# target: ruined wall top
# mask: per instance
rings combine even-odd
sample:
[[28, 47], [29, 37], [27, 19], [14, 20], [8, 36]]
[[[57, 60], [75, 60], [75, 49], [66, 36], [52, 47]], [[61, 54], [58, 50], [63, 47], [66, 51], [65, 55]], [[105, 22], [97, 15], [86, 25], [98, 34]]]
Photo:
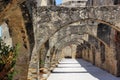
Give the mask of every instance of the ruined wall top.
[[89, 0], [87, 5], [90, 6], [107, 6], [114, 5], [113, 2], [114, 4], [114, 0]]
[[80, 6], [78, 7], [82, 6], [86, 6], [86, 4], [88, 0], [63, 0], [62, 2], [62, 6], [73, 7], [77, 7]]
[[[37, 8], [37, 12], [35, 11], [34, 10], [33, 15], [35, 17], [33, 17], [35, 32], [36, 35], [35, 35], [37, 42], [37, 44], [42, 45], [42, 43], [43, 43], [52, 36], [55, 32], [60, 30], [61, 28], [71, 26], [70, 24], [74, 24], [78, 22], [84, 26], [88, 26], [88, 25], [90, 26], [89, 21], [92, 21], [92, 24], [99, 23], [103, 23], [108, 25], [114, 28], [115, 29], [120, 30], [120, 24], [119, 26], [120, 18], [120, 7], [118, 6], [110, 6], [106, 7], [108, 6], [96, 7], [78, 7], [72, 8], [68, 7], [52, 6], [47, 6], [45, 7], [41, 7]], [[81, 27], [81, 30], [86, 32], [86, 28], [85, 30], [84, 27]], [[93, 33], [92, 35], [94, 35]]]
[[69, 1], [74, 2], [75, 1], [76, 2], [85, 1], [89, 1], [87, 0], [62, 0], [62, 3], [69, 2]]
[[120, 5], [120, 1], [118, 0], [63, 0], [62, 3], [63, 6], [72, 7], [77, 7], [80, 6], [78, 7], [83, 6], [107, 6], [116, 5]]

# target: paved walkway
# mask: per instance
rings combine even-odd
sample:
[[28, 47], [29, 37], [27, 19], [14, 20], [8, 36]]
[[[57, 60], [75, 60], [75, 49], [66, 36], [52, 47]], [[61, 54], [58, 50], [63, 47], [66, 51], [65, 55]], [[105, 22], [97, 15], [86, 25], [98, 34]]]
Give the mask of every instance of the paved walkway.
[[114, 77], [114, 76], [110, 74], [105, 71], [103, 71], [103, 70], [92, 65], [92, 64], [85, 61], [81, 59], [76, 60], [74, 59], [63, 59], [58, 65], [58, 67], [53, 70], [53, 71], [48, 78], [48, 80], [120, 80], [120, 78]]

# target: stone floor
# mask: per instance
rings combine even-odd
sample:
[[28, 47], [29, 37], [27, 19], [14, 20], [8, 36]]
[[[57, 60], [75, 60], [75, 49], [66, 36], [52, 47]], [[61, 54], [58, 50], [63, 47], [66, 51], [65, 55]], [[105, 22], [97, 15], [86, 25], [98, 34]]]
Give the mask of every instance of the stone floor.
[[47, 80], [120, 80], [120, 78], [118, 78], [110, 74], [103, 70], [92, 65], [92, 64], [81, 59], [76, 59], [78, 60], [72, 59], [63, 59], [58, 65], [58, 67], [54, 69], [50, 75]]

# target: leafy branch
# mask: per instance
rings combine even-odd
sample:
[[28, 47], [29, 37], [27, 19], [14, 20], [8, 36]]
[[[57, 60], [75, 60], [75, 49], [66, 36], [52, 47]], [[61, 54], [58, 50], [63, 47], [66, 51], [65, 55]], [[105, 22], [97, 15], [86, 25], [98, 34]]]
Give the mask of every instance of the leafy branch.
[[[6, 45], [6, 43], [4, 43], [4, 42], [1, 38], [0, 41], [0, 80], [8, 80], [12, 80], [12, 78], [14, 71], [14, 67], [16, 62], [16, 58], [18, 53], [19, 45], [17, 44], [16, 46], [12, 47], [9, 46], [11, 45]], [[11, 79], [9, 77], [10, 74], [11, 76], [10, 75]]]

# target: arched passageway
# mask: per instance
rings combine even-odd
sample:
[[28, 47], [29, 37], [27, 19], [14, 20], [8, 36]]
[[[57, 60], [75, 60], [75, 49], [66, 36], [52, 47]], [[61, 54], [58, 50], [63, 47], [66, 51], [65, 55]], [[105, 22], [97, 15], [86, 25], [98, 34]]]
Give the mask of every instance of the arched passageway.
[[[114, 57], [118, 54], [113, 47], [115, 47], [116, 42], [115, 44], [114, 38], [115, 40], [117, 37], [115, 39], [116, 31], [119, 32], [120, 31], [119, 26], [119, 17], [116, 16], [112, 10], [112, 8], [105, 7], [95, 8], [94, 7], [88, 8], [87, 7], [83, 8], [72, 8], [56, 7], [52, 6], [54, 7], [41, 7], [37, 9], [38, 13], [42, 13], [40, 14], [34, 14], [34, 19], [33, 17], [34, 22], [34, 26], [37, 26], [33, 29], [36, 31], [36, 37], [35, 35], [36, 44], [35, 42], [36, 48], [36, 54], [33, 53], [33, 58], [38, 52], [40, 57], [36, 56], [36, 61], [37, 59], [39, 63], [40, 60], [40, 64], [39, 67], [41, 72], [40, 73], [45, 69], [49, 71], [48, 72], [54, 69], [58, 63], [64, 56], [61, 57], [61, 54], [63, 54], [63, 49], [64, 51], [65, 47], [69, 47], [70, 49], [70, 45], [75, 44], [76, 46], [76, 53], [75, 51], [76, 57], [74, 58], [82, 58], [90, 62], [94, 65], [104, 69], [114, 75], [119, 76], [118, 72], [119, 68], [118, 69], [119, 60]], [[119, 11], [115, 13], [119, 15]], [[38, 64], [37, 61], [35, 62], [37, 63], [33, 64], [33, 65]], [[114, 18], [110, 16], [111, 15], [115, 16], [114, 17]], [[54, 8], [56, 9], [54, 12]], [[113, 7], [116, 8], [118, 7]], [[111, 13], [109, 12], [112, 11]], [[50, 17], [45, 17], [48, 16]], [[116, 34], [119, 35], [118, 33]], [[38, 70], [38, 65], [37, 68]]]
[[[67, 4], [63, 4], [64, 6], [48, 6], [49, 5], [55, 5], [55, 0], [4, 0], [0, 0], [0, 25], [4, 22], [7, 24], [10, 31], [10, 35], [12, 39], [13, 46], [20, 43], [20, 47], [18, 51], [19, 52], [15, 68], [13, 71], [19, 72], [14, 76], [13, 80], [18, 80], [18, 79], [22, 80], [26, 80], [27, 78], [27, 74], [30, 79], [31, 80], [37, 80], [42, 79], [46, 76], [48, 76], [51, 71], [55, 71], [53, 70], [58, 66], [60, 61], [67, 56], [72, 58], [79, 59], [81, 64], [81, 59], [83, 59], [91, 63], [96, 66], [99, 67], [116, 76], [120, 76], [120, 49], [119, 51], [120, 43], [120, 9], [119, 5], [120, 1], [118, 0], [109, 0], [109, 5], [113, 4], [118, 6], [100, 6], [108, 4], [108, 0], [88, 0], [88, 2], [85, 7], [86, 0], [84, 1], [77, 0], [75, 1], [70, 1], [67, 3], [73, 4], [79, 3], [80, 4], [76, 6], [79, 6], [81, 3], [84, 4], [84, 7], [64, 7]], [[93, 5], [97, 5], [100, 7], [93, 7]], [[100, 79], [102, 78], [98, 77], [96, 78]], [[71, 63], [73, 61], [71, 60], [70, 60]], [[74, 61], [76, 62], [76, 60], [72, 60]], [[87, 7], [90, 6], [92, 7]], [[28, 68], [29, 65], [29, 70]], [[0, 76], [2, 75], [1, 73]]]

